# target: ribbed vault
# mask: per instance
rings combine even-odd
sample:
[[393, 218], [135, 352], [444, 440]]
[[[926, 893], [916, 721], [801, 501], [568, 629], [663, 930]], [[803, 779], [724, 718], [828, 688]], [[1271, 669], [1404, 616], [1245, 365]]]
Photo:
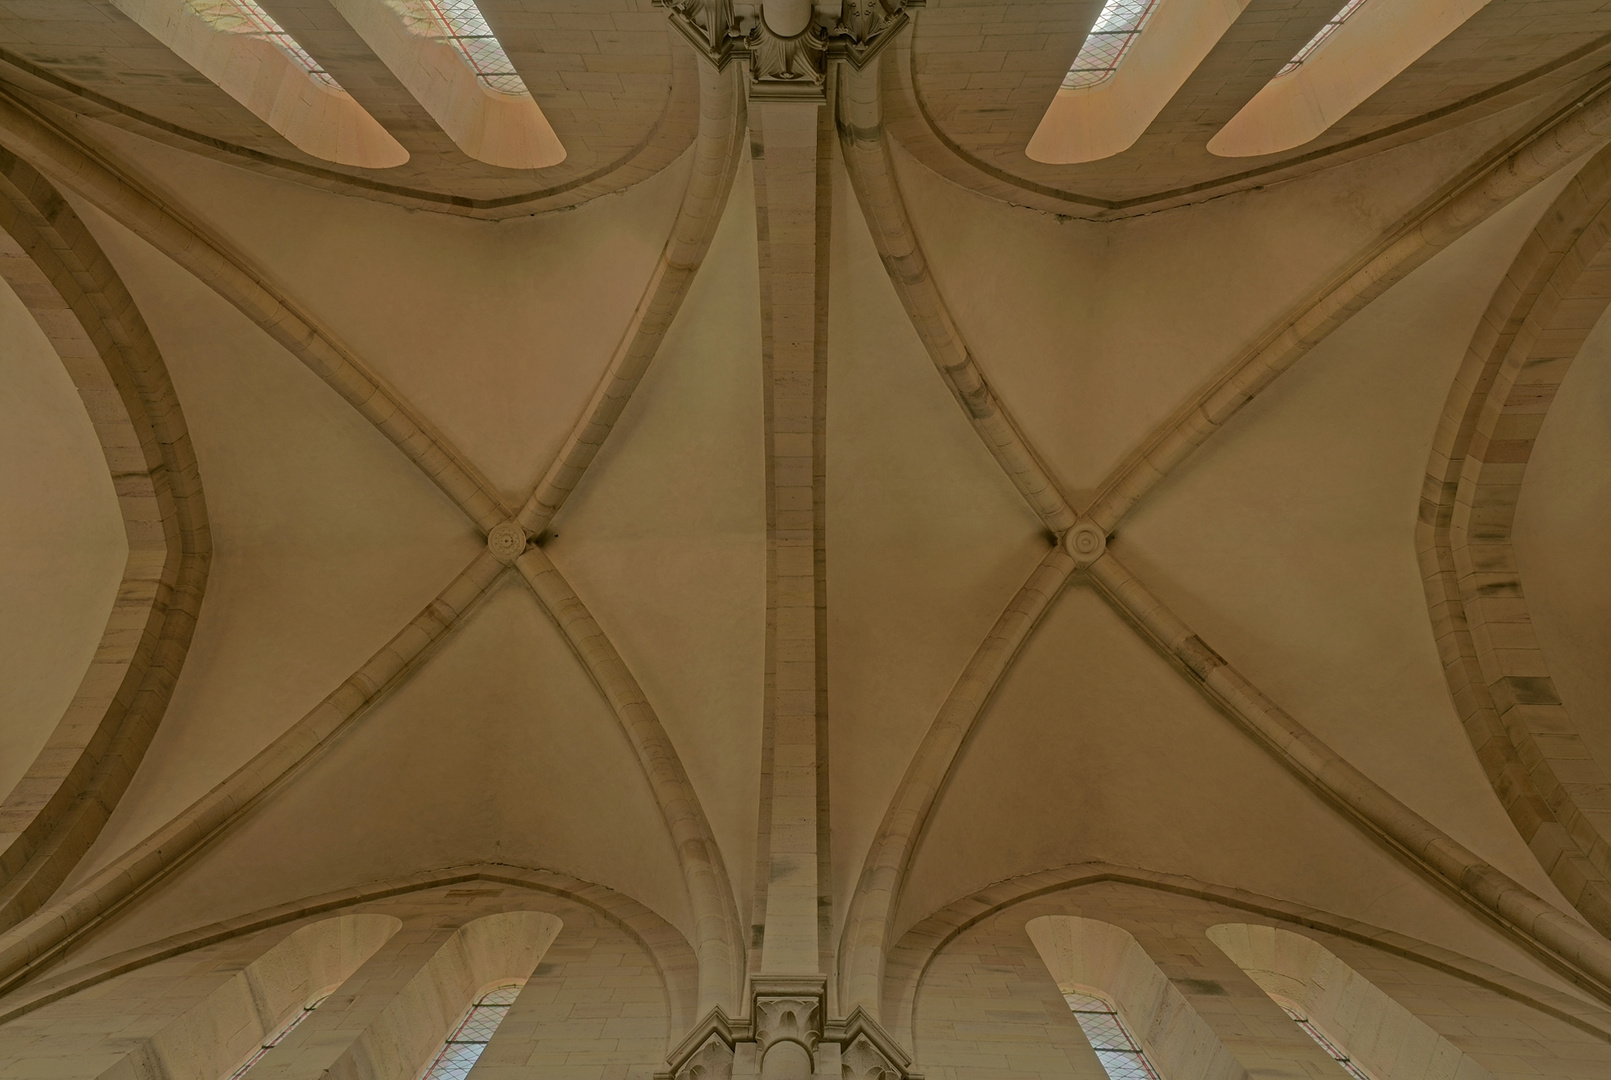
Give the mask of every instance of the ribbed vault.
[[[71, 375], [110, 468], [128, 539], [128, 567], [79, 692], [0, 808], [0, 1019], [41, 1025], [191, 954], [218, 965], [317, 914], [400, 910], [425, 939], [497, 910], [589, 912], [561, 967], [630, 954], [674, 1076], [760, 1064], [781, 1038], [841, 1080], [919, 1072], [950, 1021], [920, 987], [957, 987], [998, 948], [1019, 1001], [1049, 1003], [1054, 1043], [1076, 1030], [1024, 943], [1023, 920], [1058, 915], [1122, 921], [1234, 1063], [1251, 1050], [1209, 999], [1228, 994], [1261, 1023], [1286, 1022], [1208, 931], [1237, 919], [1312, 930], [1350, 964], [1403, 964], [1587, 1042], [1611, 1042], [1611, 875], [1601, 671], [1576, 651], [1557, 686], [1561, 575], [1536, 629], [1521, 579], [1547, 560], [1564, 481], [1526, 471], [1563, 399], [1603, 364], [1611, 231], [1611, 97], [1601, 72], [1611, 7], [1557, 29], [1530, 0], [1493, 0], [1304, 146], [1244, 161], [1210, 155], [1206, 144], [1332, 11], [1245, 4], [1130, 144], [1098, 159], [1054, 166], [1025, 155], [1097, 4], [849, 0], [835, 13], [789, 4], [484, 2], [484, 14], [567, 153], [561, 164], [508, 170], [468, 156], [352, 1], [271, 0], [271, 12], [411, 156], [388, 173], [302, 154], [223, 87], [149, 45], [119, 4], [87, 0], [49, 30], [0, 14], [0, 275]], [[1592, 406], [1577, 406], [1548, 468], [1575, 459]], [[1275, 1054], [1330, 1076], [1336, 1064], [1294, 1036]], [[1541, 44], [1508, 51], [1509, 28], [1531, 18]], [[1604, 577], [1582, 580], [1587, 626]]]

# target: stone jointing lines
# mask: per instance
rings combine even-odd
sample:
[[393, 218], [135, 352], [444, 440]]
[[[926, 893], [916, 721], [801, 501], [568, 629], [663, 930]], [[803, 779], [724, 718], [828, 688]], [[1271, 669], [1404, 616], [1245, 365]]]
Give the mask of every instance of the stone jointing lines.
[[127, 539], [128, 557], [107, 625], [88, 670], [63, 716], [14, 790], [0, 804], [0, 930], [15, 924], [46, 901], [93, 842], [125, 790], [155, 733], [187, 654], [207, 579], [212, 546], [201, 484], [186, 425], [160, 353], [119, 277], [82, 223], [53, 187], [27, 164], [0, 150], [0, 274], [23, 302], [49, 340], [78, 391], [110, 469]]
[[930, 812], [968, 732], [1038, 620], [1075, 571], [1084, 568], [1099, 592], [1241, 728], [1365, 832], [1413, 862], [1427, 876], [1604, 1000], [1611, 1000], [1611, 946], [1458, 844], [1358, 771], [1265, 697], [1146, 591], [1106, 547], [1106, 538], [1137, 502], [1263, 388], [1372, 299], [1513, 199], [1611, 134], [1611, 95], [1602, 94], [1550, 123], [1481, 173], [1454, 186], [1274, 326], [1254, 349], [1236, 359], [1120, 464], [1085, 514], [1075, 514], [995, 396], [966, 349], [927, 270], [888, 160], [876, 65], [862, 71], [839, 71], [837, 121], [851, 180], [887, 270], [928, 351], [986, 444], [1023, 495], [1062, 543], [1035, 571], [974, 656], [911, 761], [867, 855], [850, 907], [840, 952], [842, 1002], [878, 1013], [891, 926], [904, 875]]
[[1453, 700], [1488, 778], [1522, 836], [1559, 889], [1597, 930], [1611, 937], [1611, 781], [1592, 758], [1559, 697], [1534, 634], [1511, 542], [1516, 503], [1531, 450], [1557, 388], [1611, 298], [1611, 155], [1604, 149], [1581, 169], [1537, 224], [1501, 283], [1475, 334], [1440, 421], [1424, 484], [1417, 540], [1431, 617]]
[[[488, 547], [400, 632], [322, 703], [204, 797], [67, 895], [0, 935], [0, 993], [23, 982], [95, 923], [136, 896], [226, 827], [242, 810], [264, 798], [389, 690], [406, 680], [528, 547], [529, 534], [479, 473], [371, 370], [283, 296], [250, 263], [17, 103], [0, 93], [0, 137], [12, 151], [71, 187], [200, 278], [312, 369], [394, 442], [488, 536]], [[522, 562], [535, 594], [564, 632], [631, 739], [675, 842], [694, 911], [702, 995], [732, 1006], [742, 974], [742, 941], [732, 890], [703, 809], [662, 726], [610, 642], [541, 553]], [[530, 502], [534, 525], [555, 513], [610, 429], [660, 341], [710, 243], [743, 146], [744, 109], [735, 71], [701, 78], [702, 116], [693, 174], [660, 264], [591, 405]]]

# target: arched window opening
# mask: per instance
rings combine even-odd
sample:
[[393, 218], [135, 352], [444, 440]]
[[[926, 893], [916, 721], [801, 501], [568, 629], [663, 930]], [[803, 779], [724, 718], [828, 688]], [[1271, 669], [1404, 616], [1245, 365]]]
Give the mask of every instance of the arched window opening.
[[246, 1074], [271, 1050], [277, 1046], [308, 1018], [308, 1017], [329, 995], [324, 993], [308, 1003], [259, 1046], [244, 1063], [231, 1074], [229, 1080], [238, 1080]]
[[513, 982], [494, 988], [478, 998], [449, 1036], [443, 1046], [420, 1080], [463, 1080], [480, 1057], [520, 992], [523, 983]]
[[274, 45], [315, 81], [335, 89], [340, 89], [339, 84], [256, 0], [190, 0], [191, 7], [217, 30], [260, 38]]
[[1107, 0], [1062, 84], [1063, 89], [1081, 89], [1101, 83], [1113, 75], [1158, 6], [1159, 0]]
[[1103, 998], [1079, 992], [1065, 992], [1064, 997], [1101, 1064], [1111, 1080], [1159, 1080], [1159, 1076], [1124, 1025], [1115, 1008]]
[[1361, 7], [1365, 0], [1349, 0], [1346, 4], [1325, 24], [1315, 34], [1277, 73], [1277, 77], [1287, 75], [1294, 71], [1308, 59], [1351, 15]]
[[479, 79], [492, 91], [509, 95], [525, 95], [527, 88], [474, 0], [425, 0], [446, 31], [445, 37], [457, 50]]
[[1351, 1060], [1340, 1048], [1329, 1039], [1300, 1011], [1290, 1004], [1278, 1002], [1287, 1014], [1307, 1034], [1356, 1080], [1373, 1080]]

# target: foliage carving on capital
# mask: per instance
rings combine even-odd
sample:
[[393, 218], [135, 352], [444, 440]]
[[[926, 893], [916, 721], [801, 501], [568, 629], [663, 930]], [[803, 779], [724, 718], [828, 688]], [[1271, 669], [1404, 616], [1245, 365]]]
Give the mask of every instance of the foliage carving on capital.
[[755, 1040], [762, 1058], [773, 1044], [780, 1041], [795, 1041], [814, 1054], [823, 1032], [822, 998], [814, 995], [756, 996], [754, 1006]]
[[841, 1068], [843, 1080], [901, 1080], [903, 1073], [865, 1034], [858, 1034], [850, 1043], [841, 1048]]
[[911, 20], [906, 9], [919, 0], [842, 0], [839, 16], [814, 16], [799, 33], [786, 37], [772, 31], [754, 0], [655, 0], [667, 8], [672, 24], [719, 70], [736, 57], [749, 60], [751, 94], [759, 98], [821, 100], [830, 62], [841, 60], [860, 70]]
[[675, 1074], [675, 1080], [732, 1080], [734, 1064], [734, 1050], [716, 1034], [712, 1033], [704, 1042], [682, 1065]]

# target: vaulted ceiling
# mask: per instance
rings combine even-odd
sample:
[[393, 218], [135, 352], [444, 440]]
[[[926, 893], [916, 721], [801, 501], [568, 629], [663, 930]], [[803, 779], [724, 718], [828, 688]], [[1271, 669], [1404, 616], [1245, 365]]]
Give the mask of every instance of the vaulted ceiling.
[[[1611, 993], [1611, 574], [1603, 557], [1611, 479], [1608, 229], [1611, 3], [1493, 0], [1308, 144], [1257, 158], [1216, 157], [1206, 144], [1334, 13], [1335, 2], [1248, 3], [1130, 147], [1097, 161], [1049, 165], [1025, 154], [1100, 4], [974, 0], [878, 5], [894, 22], [873, 56], [832, 57], [804, 171], [789, 175], [754, 56], [698, 49], [688, 4], [483, 0], [479, 5], [567, 155], [548, 169], [507, 169], [466, 155], [330, 0], [262, 0], [265, 8], [410, 155], [392, 169], [345, 165], [308, 155], [141, 26], [132, 0], [0, 2], [0, 193], [10, 206], [0, 303], [0, 501], [0, 899], [0, 987], [252, 911], [445, 867], [499, 863], [561, 872], [632, 897], [683, 932], [709, 977], [764, 921], [775, 813], [779, 609], [789, 603], [785, 426], [777, 358], [803, 318], [818, 348], [815, 447], [815, 565], [817, 800], [828, 949], [853, 999], [863, 939], [886, 945], [936, 910], [993, 882], [1084, 862], [1178, 876], [1379, 927], [1575, 993]], [[816, 279], [793, 310], [788, 200], [805, 192]], [[117, 663], [146, 681], [95, 743]], [[139, 414], [109, 436], [107, 378]], [[141, 558], [162, 568], [162, 586], [135, 588]], [[132, 509], [140, 476], [161, 512]]]

